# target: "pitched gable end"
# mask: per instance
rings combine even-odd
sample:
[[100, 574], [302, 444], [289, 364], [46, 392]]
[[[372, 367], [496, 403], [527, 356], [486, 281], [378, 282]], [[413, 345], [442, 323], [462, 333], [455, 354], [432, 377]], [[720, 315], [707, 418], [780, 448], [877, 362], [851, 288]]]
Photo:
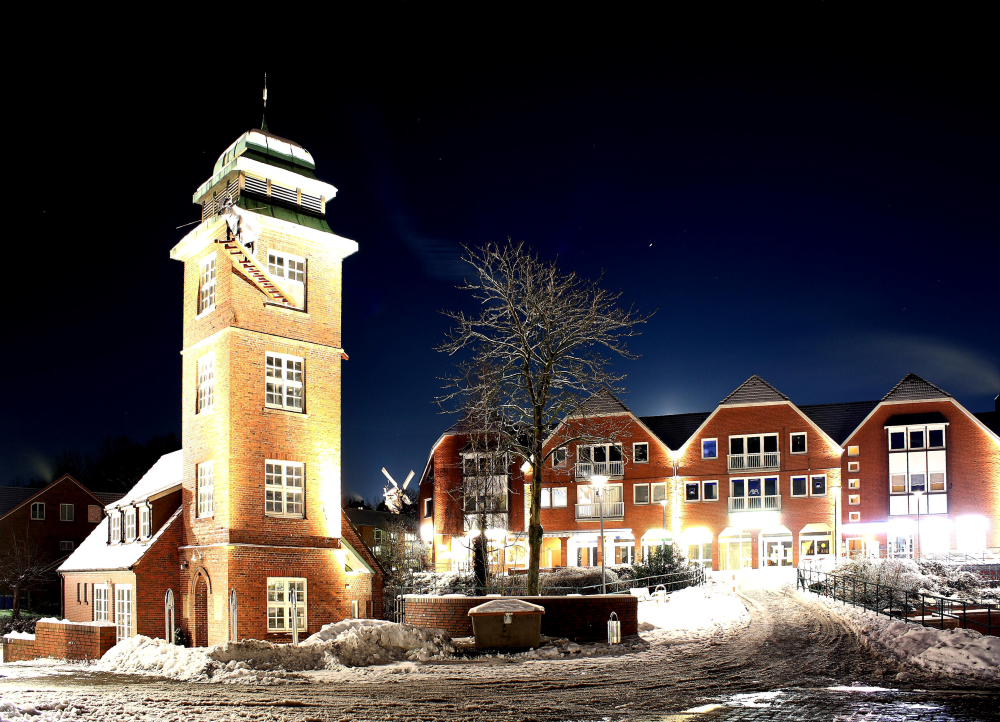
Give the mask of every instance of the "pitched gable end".
[[789, 401], [788, 397], [762, 378], [755, 374], [745, 381], [718, 404], [721, 405], [750, 404], [755, 403]]
[[631, 412], [608, 388], [597, 392], [583, 402], [572, 416], [598, 416], [624, 413], [631, 414]]
[[951, 398], [951, 394], [913, 373], [908, 373], [883, 397], [882, 401], [908, 401], [947, 398]]

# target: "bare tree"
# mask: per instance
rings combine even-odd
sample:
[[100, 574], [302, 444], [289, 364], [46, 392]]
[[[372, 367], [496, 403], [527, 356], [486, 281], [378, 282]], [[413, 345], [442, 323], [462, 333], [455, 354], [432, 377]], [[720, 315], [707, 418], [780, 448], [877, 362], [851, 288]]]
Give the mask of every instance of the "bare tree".
[[[467, 249], [463, 259], [474, 273], [462, 286], [482, 308], [474, 316], [461, 311], [445, 313], [455, 324], [437, 350], [462, 357], [456, 374], [448, 380], [439, 402], [473, 420], [486, 418], [486, 433], [495, 436], [494, 444], [516, 459], [528, 461], [531, 468], [528, 594], [537, 594], [543, 530], [540, 519], [542, 481], [547, 459], [557, 447], [543, 453], [546, 441], [559, 422], [571, 416], [587, 417], [585, 402], [601, 391], [616, 392], [624, 377], [609, 365], [612, 357], [635, 358], [625, 344], [650, 317], [619, 306], [620, 293], [603, 289], [599, 282], [561, 271], [554, 262], [544, 261], [520, 244], [488, 244], [480, 249]], [[560, 444], [610, 437], [616, 433], [612, 423], [595, 419], [598, 425], [574, 424], [574, 431], [560, 438]]]
[[40, 553], [38, 545], [31, 542], [26, 532], [20, 536], [12, 531], [7, 544], [0, 550], [0, 587], [9, 590], [12, 596], [12, 619], [20, 619], [21, 596], [53, 577], [53, 561]]

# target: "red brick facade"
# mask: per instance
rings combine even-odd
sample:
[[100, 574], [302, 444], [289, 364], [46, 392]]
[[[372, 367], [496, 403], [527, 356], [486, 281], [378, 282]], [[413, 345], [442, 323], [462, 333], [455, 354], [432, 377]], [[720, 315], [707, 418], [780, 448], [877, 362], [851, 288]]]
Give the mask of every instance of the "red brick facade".
[[35, 639], [0, 639], [3, 651], [0, 659], [5, 662], [24, 661], [39, 658], [52, 658], [78, 661], [100, 659], [116, 642], [115, 627], [111, 625], [68, 624], [39, 621], [36, 625]]
[[[709, 414], [701, 414], [671, 447], [649, 425], [623, 407], [606, 417], [611, 439], [622, 447], [623, 462], [607, 483], [621, 489], [605, 494], [623, 504], [605, 507], [605, 548], [601, 550], [597, 534], [600, 522], [584, 494], [590, 480], [577, 471], [589, 457], [570, 443], [564, 466], [556, 467], [550, 458], [543, 470], [543, 489], [565, 489], [565, 503], [541, 508], [541, 522], [545, 531], [541, 567], [594, 566], [606, 552], [609, 564], [640, 558], [663, 537], [679, 545], [683, 553], [712, 569], [796, 565], [808, 559], [858, 552], [857, 541], [847, 545], [846, 538], [868, 537], [868, 553], [889, 553], [886, 525], [890, 523], [886, 418], [937, 411], [947, 418], [948, 522], [937, 522], [951, 530], [942, 551], [964, 547], [956, 532], [957, 519], [965, 519], [984, 526], [984, 546], [1000, 546], [1000, 441], [998, 435], [946, 394], [916, 377], [914, 382], [943, 397], [932, 401], [889, 401], [861, 403], [868, 416], [858, 413], [858, 404], [845, 404], [844, 418], [830, 420], [835, 409], [799, 407], [755, 376]], [[427, 499], [433, 498], [433, 518], [421, 518], [423, 538], [434, 541], [434, 565], [440, 571], [467, 568], [469, 537], [462, 529], [462, 510], [453, 491], [462, 487], [462, 451], [469, 439], [462, 433], [447, 433], [435, 445], [420, 488], [422, 514]], [[502, 569], [526, 568], [525, 515], [524, 480], [513, 465], [510, 473], [507, 527], [493, 533], [492, 541], [503, 557]], [[772, 453], [729, 455], [732, 438], [771, 435]], [[575, 434], [571, 418], [553, 436], [545, 452]], [[715, 458], [703, 458], [705, 440], [715, 440]], [[648, 444], [645, 462], [634, 453], [635, 444]], [[936, 524], [931, 514], [923, 517], [924, 535]], [[848, 456], [848, 446], [859, 446], [859, 457]], [[860, 512], [862, 524], [852, 523], [851, 512]], [[805, 409], [827, 424], [824, 429]], [[654, 499], [654, 486], [665, 502]]]

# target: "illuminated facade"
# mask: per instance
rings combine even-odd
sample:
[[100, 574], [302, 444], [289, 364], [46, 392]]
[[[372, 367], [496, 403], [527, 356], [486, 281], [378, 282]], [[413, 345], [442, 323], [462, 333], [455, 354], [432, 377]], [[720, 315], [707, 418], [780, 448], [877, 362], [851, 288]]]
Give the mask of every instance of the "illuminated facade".
[[203, 218], [171, 251], [171, 257], [184, 263], [184, 329], [182, 359], [182, 450], [164, 457], [125, 498], [107, 509], [108, 519], [89, 548], [63, 565], [67, 615], [70, 619], [119, 618], [120, 636], [132, 633], [169, 637], [171, 625], [185, 629], [197, 646], [239, 638], [290, 639], [293, 613], [303, 634], [344, 617], [375, 615], [381, 602], [379, 567], [342, 513], [341, 500], [341, 285], [342, 260], [357, 250], [357, 243], [332, 233], [324, 214], [337, 189], [315, 178], [313, 157], [301, 146], [257, 129], [243, 134], [218, 158], [211, 177], [193, 195]]
[[[639, 418], [610, 394], [599, 400], [598, 415], [616, 419], [615, 443], [572, 445], [550, 458], [543, 473], [542, 522], [545, 532], [542, 567], [593, 566], [604, 556], [608, 564], [632, 562], [665, 541], [677, 544], [689, 559], [716, 570], [791, 566], [840, 554], [909, 555], [957, 550], [973, 552], [1000, 545], [1000, 441], [996, 411], [972, 415], [951, 396], [911, 373], [879, 401], [798, 406], [759, 376], [751, 377], [709, 412]], [[456, 491], [473, 468], [467, 461], [467, 437], [459, 426], [443, 435], [434, 446], [421, 482], [421, 534], [433, 545], [435, 566], [439, 571], [467, 567], [476, 514]], [[526, 568], [526, 481], [515, 462], [497, 480], [503, 486], [488, 532], [499, 568]], [[611, 477], [602, 498], [596, 497], [589, 480], [594, 473]], [[597, 529], [602, 515], [606, 524], [603, 550]]]

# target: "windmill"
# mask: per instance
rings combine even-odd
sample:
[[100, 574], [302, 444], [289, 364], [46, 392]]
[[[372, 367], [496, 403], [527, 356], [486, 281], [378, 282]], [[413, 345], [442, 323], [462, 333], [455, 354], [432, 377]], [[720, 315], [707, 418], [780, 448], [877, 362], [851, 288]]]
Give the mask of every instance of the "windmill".
[[384, 466], [381, 471], [391, 484], [384, 488], [384, 494], [386, 507], [391, 513], [399, 514], [403, 511], [404, 506], [412, 503], [405, 491], [414, 474], [414, 470], [410, 470], [401, 488]]

